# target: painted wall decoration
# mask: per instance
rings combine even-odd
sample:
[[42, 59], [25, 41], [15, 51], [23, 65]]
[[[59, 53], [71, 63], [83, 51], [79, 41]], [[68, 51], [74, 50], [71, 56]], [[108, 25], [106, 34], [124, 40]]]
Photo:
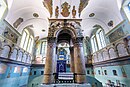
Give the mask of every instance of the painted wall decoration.
[[20, 66], [16, 66], [15, 68], [14, 66], [14, 73], [20, 73], [21, 69], [21, 67]]
[[42, 57], [43, 56], [39, 55], [35, 58], [35, 63], [37, 64], [42, 63]]
[[88, 4], [89, 0], [80, 0], [79, 8], [78, 11], [80, 17], [81, 12]]
[[[119, 27], [118, 29], [113, 32], [108, 36], [109, 38], [110, 43], [111, 43], [119, 39], [125, 35], [123, 31], [122, 27]], [[114, 36], [114, 37], [113, 38], [113, 36]]]
[[43, 5], [47, 8], [50, 13], [51, 18], [52, 16], [52, 12], [53, 14], [52, 9], [53, 11], [52, 6], [52, 0], [44, 0]]
[[72, 13], [73, 18], [75, 18], [76, 15], [76, 11], [75, 6], [73, 6]]
[[23, 70], [24, 73], [28, 72], [28, 68], [26, 67], [24, 67]]
[[0, 74], [4, 74], [7, 68], [7, 65], [1, 63], [0, 66]]
[[127, 77], [126, 71], [125, 70], [123, 66], [119, 66], [121, 67], [121, 72], [122, 70], [123, 77]]
[[3, 36], [15, 43], [17, 43], [18, 37], [18, 35], [13, 32], [7, 25], [3, 34]]

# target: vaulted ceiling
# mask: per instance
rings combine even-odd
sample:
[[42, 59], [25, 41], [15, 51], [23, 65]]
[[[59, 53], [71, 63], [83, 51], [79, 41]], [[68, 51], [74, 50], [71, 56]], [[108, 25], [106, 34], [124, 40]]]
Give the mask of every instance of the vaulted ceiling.
[[[82, 23], [81, 23], [84, 36], [89, 36], [93, 29], [93, 26], [97, 24], [102, 26], [105, 30], [106, 33], [111, 29], [113, 28], [123, 20], [121, 15], [120, 11], [122, 4], [123, 0], [78, 0], [75, 3], [74, 0], [52, 0], [52, 4], [50, 5], [48, 5], [52, 7], [52, 17], [53, 19], [55, 15], [54, 11], [55, 13], [56, 6], [59, 6], [59, 11], [62, 11], [62, 8], [60, 8], [60, 5], [62, 5], [62, 3], [67, 2], [70, 6], [70, 12], [75, 4], [77, 13], [75, 18], [82, 19]], [[8, 13], [6, 18], [5, 19], [21, 33], [24, 28], [28, 26], [32, 26], [28, 28], [33, 29], [35, 37], [38, 36], [41, 38], [47, 37], [49, 24], [48, 19], [51, 15], [50, 8], [46, 7], [46, 1], [51, 1], [51, 0], [45, 0], [45, 4], [43, 0], [7, 0], [8, 8]], [[80, 6], [80, 2], [82, 1], [82, 2], [86, 1], [84, 5], [82, 5], [82, 10], [80, 18], [79, 15], [78, 11]], [[71, 19], [73, 15], [69, 15], [71, 16], [65, 17], [60, 16], [59, 18], [67, 18]], [[19, 20], [20, 18], [19, 26], [17, 23], [15, 27], [15, 22]], [[108, 25], [109, 22], [113, 22], [113, 25], [111, 26]], [[60, 4], [57, 4], [58, 3]]]

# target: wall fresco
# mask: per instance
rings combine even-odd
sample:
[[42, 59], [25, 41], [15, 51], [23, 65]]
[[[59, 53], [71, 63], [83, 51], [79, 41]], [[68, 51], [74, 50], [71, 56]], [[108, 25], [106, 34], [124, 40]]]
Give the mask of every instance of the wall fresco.
[[4, 34], [3, 32], [3, 36], [15, 43], [17, 43], [18, 37], [17, 33], [16, 35], [8, 26], [5, 28]]
[[7, 68], [7, 65], [1, 63], [0, 66], [0, 74], [4, 74]]
[[[123, 31], [122, 27], [119, 27], [118, 29], [113, 32], [108, 36], [109, 38], [110, 43], [111, 43], [119, 39], [125, 35]], [[114, 36], [114, 37], [113, 38], [113, 36]]]

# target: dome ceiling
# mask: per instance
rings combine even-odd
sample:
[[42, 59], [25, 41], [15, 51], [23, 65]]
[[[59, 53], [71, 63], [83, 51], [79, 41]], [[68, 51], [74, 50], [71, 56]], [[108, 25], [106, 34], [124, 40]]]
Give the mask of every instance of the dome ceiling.
[[82, 19], [82, 23], [81, 24], [84, 35], [85, 36], [89, 36], [93, 29], [93, 26], [97, 24], [102, 26], [105, 30], [106, 33], [111, 29], [113, 28], [123, 20], [121, 14], [120, 15], [120, 10], [123, 0], [76, 0], [76, 2], [73, 1], [75, 0], [7, 0], [8, 8], [9, 9], [7, 17], [5, 18], [7, 22], [8, 22], [17, 30], [21, 33], [24, 28], [28, 26], [33, 25], [33, 27], [30, 27], [34, 32], [35, 37], [38, 36], [41, 38], [47, 37], [48, 33], [48, 29], [49, 25], [48, 18], [55, 19], [55, 18], [62, 19]]

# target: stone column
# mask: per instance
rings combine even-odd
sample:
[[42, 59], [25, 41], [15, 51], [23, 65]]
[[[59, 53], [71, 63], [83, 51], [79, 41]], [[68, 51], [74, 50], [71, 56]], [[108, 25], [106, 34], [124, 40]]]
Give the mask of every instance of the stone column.
[[74, 39], [74, 58], [75, 72], [75, 82], [78, 83], [85, 83], [86, 81], [86, 74], [85, 61], [83, 49], [83, 37], [78, 37]]
[[70, 66], [71, 72], [75, 73], [74, 72], [74, 48], [72, 47], [68, 48], [70, 49], [70, 57], [71, 55], [70, 62]]
[[50, 84], [54, 82], [54, 76], [53, 75], [55, 66], [54, 61], [55, 61], [56, 47], [56, 38], [54, 37], [49, 37], [47, 38], [48, 42], [47, 47], [47, 52], [45, 65], [44, 78], [44, 82], [42, 83], [46, 84]]

